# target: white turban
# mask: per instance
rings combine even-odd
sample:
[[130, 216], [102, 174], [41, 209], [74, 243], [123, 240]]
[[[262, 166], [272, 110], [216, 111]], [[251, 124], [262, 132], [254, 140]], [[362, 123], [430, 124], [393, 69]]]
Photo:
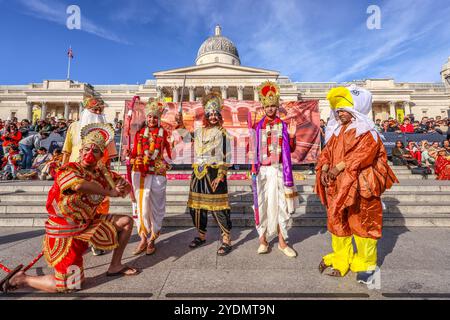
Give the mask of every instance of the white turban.
[[370, 131], [375, 141], [378, 141], [379, 134], [375, 128], [375, 124], [372, 119], [367, 116], [372, 110], [372, 94], [367, 90], [353, 85], [349, 87], [340, 87], [334, 88], [327, 94], [327, 100], [329, 100], [331, 107], [330, 117], [325, 132], [325, 143], [327, 143], [334, 133], [337, 137], [340, 132], [342, 125], [338, 117], [337, 112], [339, 110], [343, 110], [351, 113], [354, 117], [351, 124], [347, 127], [346, 131], [355, 128], [357, 137], [369, 131]]

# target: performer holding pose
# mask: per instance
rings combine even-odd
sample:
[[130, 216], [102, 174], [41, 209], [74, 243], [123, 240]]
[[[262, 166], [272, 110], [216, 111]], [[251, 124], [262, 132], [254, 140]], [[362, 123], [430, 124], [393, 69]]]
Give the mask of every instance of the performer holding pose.
[[[84, 109], [80, 116], [80, 120], [72, 123], [68, 128], [64, 144], [62, 151], [63, 155], [62, 163], [66, 164], [69, 162], [78, 162], [80, 154], [79, 151], [82, 145], [81, 131], [86, 125], [98, 123], [107, 123], [107, 120], [104, 111], [106, 104], [101, 98], [92, 96], [87, 96], [83, 102]], [[114, 140], [114, 139], [108, 143], [103, 154], [102, 162], [108, 167], [110, 166], [110, 160], [118, 156]], [[109, 212], [109, 198], [105, 196], [105, 200], [97, 210], [97, 212], [105, 214]], [[92, 246], [92, 251], [95, 256], [102, 255], [106, 252], [105, 251], [96, 249]]]
[[[207, 95], [203, 98], [203, 106], [205, 114], [204, 122], [204, 126], [193, 133], [194, 142], [195, 158], [193, 166], [193, 173], [191, 179], [188, 206], [194, 225], [198, 232], [198, 236], [190, 243], [189, 247], [193, 249], [203, 245], [206, 241], [206, 230], [208, 219], [208, 214], [212, 214], [220, 227], [222, 236], [222, 246], [218, 249], [217, 254], [223, 256], [231, 252], [232, 248], [231, 243], [231, 232], [232, 224], [230, 216], [230, 208], [228, 196], [227, 179], [227, 172], [229, 165], [229, 136], [226, 130], [222, 126], [223, 121], [221, 113], [223, 106], [223, 101], [218, 93], [214, 92]], [[180, 127], [184, 127], [182, 123], [182, 117], [178, 115], [177, 120]]]
[[155, 240], [159, 237], [163, 220], [166, 210], [166, 187], [167, 183], [166, 174], [170, 167], [164, 158], [164, 151], [166, 151], [169, 158], [171, 157], [171, 149], [168, 140], [168, 132], [160, 125], [161, 117], [165, 111], [165, 107], [163, 103], [157, 100], [150, 100], [147, 106], [147, 120], [145, 125], [141, 130], [136, 133], [130, 161], [132, 165], [132, 180], [134, 193], [133, 197], [136, 201], [138, 217], [135, 220], [141, 240], [133, 254], [138, 255], [145, 251], [148, 256], [152, 254], [156, 251]]
[[114, 250], [107, 276], [135, 275], [140, 272], [136, 269], [122, 265], [122, 255], [132, 233], [133, 221], [130, 217], [118, 215], [100, 215], [96, 210], [106, 196], [115, 197], [124, 197], [129, 194], [131, 187], [121, 176], [108, 170], [100, 160], [103, 156], [106, 147], [112, 140], [115, 132], [110, 124], [92, 124], [83, 128], [81, 133], [82, 143], [79, 162], [70, 162], [59, 169], [55, 182], [49, 194], [46, 206], [49, 216], [46, 226], [46, 232], [43, 243], [43, 252], [47, 262], [54, 270], [54, 276], [29, 276], [18, 268], [2, 283], [2, 291], [6, 292], [25, 286], [48, 292], [66, 292], [80, 289], [84, 281], [83, 260], [83, 254], [90, 245], [101, 250]]
[[295, 151], [296, 141], [295, 142], [296, 120], [292, 119], [289, 126], [276, 115], [280, 104], [280, 93], [278, 84], [268, 81], [259, 86], [259, 97], [263, 107], [265, 115], [256, 126], [256, 164], [258, 203], [259, 209], [256, 225], [259, 236], [260, 245], [257, 252], [261, 254], [267, 253], [269, 248], [267, 238], [278, 234], [279, 242], [278, 248], [289, 257], [296, 257], [297, 253], [287, 244], [288, 234], [287, 230], [292, 214], [298, 206], [298, 196], [295, 186], [292, 172], [291, 153]]
[[[332, 267], [331, 276], [342, 277], [350, 270], [357, 273], [357, 281], [364, 283], [369, 283], [377, 265], [377, 240], [381, 238], [382, 232], [382, 209], [381, 194], [398, 180], [388, 164], [386, 150], [372, 120], [367, 116], [372, 109], [372, 95], [368, 90], [352, 86], [348, 88], [340, 87], [332, 89], [327, 96], [331, 106], [330, 120], [326, 129], [325, 146], [317, 164], [317, 174], [315, 191], [327, 209], [328, 229], [332, 236], [332, 246], [333, 252], [323, 257], [318, 269], [322, 274], [327, 267]], [[358, 253], [353, 252], [352, 238], [354, 238]]]

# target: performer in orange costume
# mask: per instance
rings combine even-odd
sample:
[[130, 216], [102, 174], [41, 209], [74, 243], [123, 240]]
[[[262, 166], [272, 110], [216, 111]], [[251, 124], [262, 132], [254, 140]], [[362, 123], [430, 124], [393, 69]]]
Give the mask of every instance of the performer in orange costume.
[[[332, 244], [333, 252], [324, 257], [319, 266], [319, 270], [322, 274], [328, 267], [334, 268], [329, 275], [336, 276], [344, 276], [350, 270], [358, 273], [357, 280], [368, 284], [377, 264], [377, 241], [382, 235], [382, 209], [381, 194], [399, 180], [387, 164], [387, 154], [373, 122], [367, 115], [371, 112], [372, 96], [370, 92], [364, 89], [353, 86], [349, 88], [340, 87], [332, 89], [327, 96], [332, 109], [329, 122], [326, 131], [326, 144], [317, 164], [317, 174], [315, 190], [327, 210], [328, 229], [332, 235]], [[352, 236], [356, 243], [358, 253], [353, 253]]]
[[125, 197], [131, 190], [131, 186], [119, 175], [106, 169], [100, 161], [107, 145], [114, 138], [114, 130], [110, 124], [92, 124], [83, 128], [81, 133], [82, 145], [79, 162], [70, 162], [59, 169], [55, 182], [49, 193], [47, 204], [47, 209], [49, 216], [46, 226], [46, 233], [43, 243], [43, 252], [49, 266], [55, 270], [54, 276], [50, 275], [33, 277], [25, 274], [23, 270], [8, 279], [1, 289], [6, 292], [25, 286], [48, 292], [66, 292], [80, 289], [84, 280], [83, 261], [83, 255], [89, 245], [102, 250], [114, 250], [111, 262], [108, 271], [107, 276], [136, 275], [140, 271], [136, 269], [122, 265], [121, 261], [124, 250], [132, 233], [133, 221], [131, 217], [118, 215], [101, 215], [96, 211], [106, 196], [115, 197]]

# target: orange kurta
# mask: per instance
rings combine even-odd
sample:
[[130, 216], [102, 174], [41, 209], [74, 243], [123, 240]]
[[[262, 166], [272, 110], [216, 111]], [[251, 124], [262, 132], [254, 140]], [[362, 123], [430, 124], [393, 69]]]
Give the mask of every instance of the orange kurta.
[[[380, 239], [382, 232], [382, 213], [381, 194], [392, 186], [394, 182], [399, 182], [387, 162], [387, 154], [380, 137], [377, 142], [369, 131], [356, 138], [356, 129], [346, 130], [348, 126], [343, 126], [338, 136], [333, 135], [322, 152], [317, 165], [317, 173], [315, 191], [319, 196], [327, 211], [328, 230], [337, 237], [344, 237], [355, 235], [364, 238]], [[335, 181], [331, 181], [327, 188], [321, 184], [320, 177], [323, 169], [327, 167], [331, 169], [337, 166], [341, 171]]]

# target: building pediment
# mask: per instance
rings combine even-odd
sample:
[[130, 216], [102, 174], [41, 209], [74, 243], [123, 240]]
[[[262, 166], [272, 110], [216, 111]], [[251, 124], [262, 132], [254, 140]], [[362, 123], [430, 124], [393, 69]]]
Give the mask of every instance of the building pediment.
[[189, 78], [204, 77], [237, 77], [241, 78], [243, 77], [254, 78], [275, 79], [279, 76], [279, 72], [270, 70], [248, 67], [216, 63], [209, 64], [201, 65], [156, 72], [153, 74], [156, 79], [173, 78], [184, 78], [185, 74]]

